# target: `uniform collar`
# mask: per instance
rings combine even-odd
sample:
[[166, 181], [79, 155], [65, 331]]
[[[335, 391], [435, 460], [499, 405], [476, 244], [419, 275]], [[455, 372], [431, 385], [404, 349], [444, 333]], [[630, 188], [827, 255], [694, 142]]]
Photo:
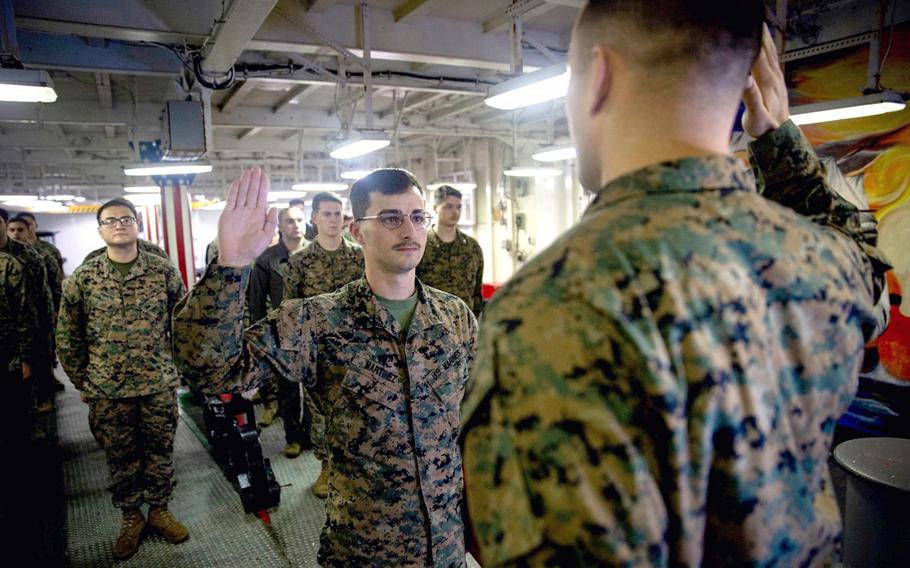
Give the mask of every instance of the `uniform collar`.
[[[101, 270], [106, 272], [105, 277], [120, 279], [120, 274], [112, 264], [107, 254], [107, 249], [101, 254], [92, 260], [101, 264]], [[123, 278], [123, 282], [140, 276], [146, 272], [147, 262], [143, 253], [140, 250], [135, 262], [132, 266], [129, 273]]]
[[[346, 240], [343, 236], [341, 239], [341, 246], [337, 249], [335, 251], [331, 251], [333, 253], [337, 252], [342, 254], [346, 254], [353, 249], [353, 245]], [[322, 247], [318, 240], [314, 238], [308, 246], [313, 246], [316, 251], [323, 255], [329, 255], [330, 251]]]
[[610, 182], [601, 189], [585, 213], [586, 216], [629, 198], [640, 197], [649, 194], [714, 191], [756, 191], [754, 177], [738, 159], [732, 156], [707, 156], [696, 158], [687, 158], [651, 165], [620, 177]]
[[[397, 338], [401, 336], [401, 328], [397, 321], [388, 309], [382, 305], [370, 287], [366, 279], [362, 278], [350, 284], [348, 288], [346, 301], [348, 310], [354, 315], [359, 327], [379, 329], [383, 329]], [[439, 309], [434, 298], [427, 296], [424, 286], [420, 281], [415, 279], [418, 301], [408, 334], [409, 338], [422, 332], [427, 329], [440, 324], [442, 320]]]
[[450, 243], [446, 243], [439, 237], [435, 226], [428, 231], [427, 246], [439, 247], [444, 245], [456, 243], [463, 243], [466, 241], [466, 237], [460, 230], [456, 228], [456, 238]]

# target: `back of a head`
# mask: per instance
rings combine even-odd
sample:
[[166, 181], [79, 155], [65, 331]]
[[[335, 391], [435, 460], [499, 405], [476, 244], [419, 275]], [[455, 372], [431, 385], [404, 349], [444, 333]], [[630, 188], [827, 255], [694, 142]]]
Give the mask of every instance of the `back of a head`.
[[579, 53], [589, 52], [592, 45], [606, 43], [625, 57], [634, 73], [640, 76], [645, 84], [661, 84], [683, 77], [688, 81], [698, 78], [714, 87], [742, 89], [744, 80], [759, 51], [766, 5], [760, 0], [590, 0], [578, 19], [574, 40], [579, 43]]
[[423, 190], [416, 178], [408, 170], [400, 169], [386, 168], [375, 170], [368, 175], [355, 182], [351, 190], [351, 201], [354, 218], [359, 219], [365, 216], [370, 203], [372, 193], [379, 193], [383, 195], [394, 195], [407, 192], [412, 187], [416, 187], [422, 196]]

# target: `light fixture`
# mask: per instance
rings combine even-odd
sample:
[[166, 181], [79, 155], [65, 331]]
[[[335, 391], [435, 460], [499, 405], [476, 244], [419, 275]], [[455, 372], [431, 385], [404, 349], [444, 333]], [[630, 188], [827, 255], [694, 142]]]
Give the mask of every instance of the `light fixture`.
[[77, 196], [72, 200], [77, 203], [82, 203], [86, 201], [86, 198], [82, 196]]
[[380, 132], [361, 131], [346, 140], [342, 141], [330, 151], [330, 156], [335, 159], [343, 160], [355, 158], [384, 148], [390, 145], [391, 141], [386, 135]]
[[176, 175], [207, 173], [212, 171], [212, 166], [208, 164], [196, 162], [157, 162], [159, 163], [139, 164], [131, 165], [123, 167], [124, 174], [128, 176]]
[[431, 191], [435, 191], [444, 186], [448, 186], [461, 192], [473, 191], [477, 186], [477, 184], [472, 182], [436, 182], [427, 185], [427, 189]]
[[52, 79], [47, 71], [39, 70], [11, 69], [0, 69], [0, 101], [52, 103], [58, 98], [53, 86]]
[[161, 205], [161, 200], [160, 195], [148, 194], [130, 194], [123, 197], [135, 205], [143, 206], [150, 205]]
[[872, 116], [903, 110], [906, 106], [902, 94], [892, 91], [884, 91], [882, 92], [848, 99], [796, 106], [791, 109], [791, 118], [795, 124], [802, 125]]
[[56, 201], [68, 201], [75, 200], [76, 196], [71, 194], [59, 194], [51, 196], [47, 196], [46, 199]]
[[7, 206], [21, 208], [36, 212], [49, 212], [65, 210], [67, 208], [62, 203], [36, 198], [33, 196], [28, 199], [7, 200], [3, 204]]
[[0, 201], [4, 202], [15, 201], [28, 201], [37, 200], [37, 196], [32, 194], [8, 194], [6, 195], [0, 195]]
[[340, 179], [353, 180], [355, 181], [363, 178], [370, 174], [374, 170], [348, 170], [339, 174]]
[[535, 161], [546, 162], [552, 162], [576, 159], [577, 155], [576, 148], [573, 146], [555, 146], [544, 148], [531, 156]]
[[277, 201], [281, 199], [289, 199], [300, 198], [302, 197], [300, 193], [295, 191], [270, 191], [267, 198], [269, 202], [273, 202]]
[[158, 186], [150, 185], [146, 185], [144, 186], [124, 186], [123, 188], [124, 192], [129, 193], [160, 193], [160, 189]]
[[565, 97], [568, 90], [570, 75], [569, 67], [564, 63], [559, 63], [503, 82], [491, 87], [489, 95], [484, 101], [488, 106], [503, 110], [513, 110], [560, 98]]
[[556, 168], [534, 167], [516, 166], [503, 171], [504, 175], [511, 177], [545, 178], [558, 176], [562, 174], [562, 170]]
[[348, 189], [348, 184], [339, 182], [300, 182], [292, 185], [292, 189], [299, 192], [324, 192], [343, 191]]

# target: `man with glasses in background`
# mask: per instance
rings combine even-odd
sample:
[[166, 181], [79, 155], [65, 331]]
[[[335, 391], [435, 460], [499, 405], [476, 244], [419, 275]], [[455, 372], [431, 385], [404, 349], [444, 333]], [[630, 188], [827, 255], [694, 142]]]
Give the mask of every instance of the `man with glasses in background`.
[[67, 374], [89, 406], [89, 422], [92, 433], [105, 452], [110, 474], [113, 505], [122, 511], [122, 528], [113, 546], [114, 559], [128, 559], [138, 548], [147, 523], [140, 508], [145, 502], [149, 505], [148, 524], [169, 542], [178, 543], [188, 539], [189, 532], [167, 509], [176, 482], [173, 463], [173, 449], [177, 418], [176, 389], [180, 377], [172, 356], [171, 317], [174, 306], [186, 291], [179, 272], [169, 261], [138, 249], [137, 211], [130, 202], [116, 198], [101, 206], [97, 213], [100, 235], [107, 246], [107, 252], [81, 265], [65, 280], [57, 330], [58, 355]]
[[[342, 238], [343, 226], [342, 200], [329, 192], [322, 192], [313, 197], [311, 221], [316, 230], [316, 238], [299, 253], [292, 256], [289, 261], [284, 290], [284, 299], [307, 298], [321, 294], [334, 292], [350, 282], [364, 277], [364, 257], [360, 246], [351, 243]], [[308, 432], [310, 444], [322, 467], [320, 475], [312, 487], [313, 493], [320, 498], [326, 498], [328, 493], [328, 460], [323, 443], [325, 427], [324, 417], [315, 409], [312, 400], [307, 399], [304, 409], [304, 424]], [[298, 394], [296, 407], [288, 405], [282, 416], [300, 408], [300, 399]], [[295, 393], [299, 393], [299, 386], [296, 382], [280, 381], [286, 389], [290, 383]]]
[[178, 360], [185, 377], [206, 392], [241, 391], [266, 380], [274, 373], [301, 383], [326, 418], [325, 440], [329, 463], [329, 493], [318, 561], [323, 566], [464, 566], [461, 457], [457, 445], [459, 410], [474, 352], [476, 318], [459, 298], [422, 285], [414, 273], [424, 251], [430, 220], [420, 185], [408, 171], [389, 169], [378, 170], [355, 183], [351, 191], [353, 213], [352, 234], [363, 250], [366, 275], [331, 294], [286, 301], [266, 318], [244, 331], [242, 327], [243, 300], [252, 261], [265, 247], [278, 219], [276, 210], [267, 211], [268, 176], [255, 167], [232, 184], [219, 224], [220, 256], [175, 312], [174, 328]]

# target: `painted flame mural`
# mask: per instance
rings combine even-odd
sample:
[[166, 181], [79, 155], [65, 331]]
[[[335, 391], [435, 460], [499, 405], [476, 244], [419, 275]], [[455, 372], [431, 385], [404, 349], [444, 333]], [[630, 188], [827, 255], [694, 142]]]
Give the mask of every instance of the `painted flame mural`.
[[[891, 305], [891, 322], [888, 330], [878, 341], [879, 355], [885, 370], [894, 378], [910, 382], [910, 299], [904, 296], [910, 293], [910, 106], [902, 111], [879, 116], [803, 126], [804, 131], [828, 166], [836, 165], [841, 175], [834, 176], [841, 181], [835, 185], [847, 198], [851, 194], [865, 200], [879, 222], [879, 245], [894, 266], [889, 278]], [[869, 46], [859, 46], [788, 63], [786, 67], [791, 106], [860, 96], [867, 81]], [[905, 23], [886, 30], [882, 37], [881, 50], [887, 53], [880, 82], [884, 88], [902, 92], [910, 92], [910, 25]]]

